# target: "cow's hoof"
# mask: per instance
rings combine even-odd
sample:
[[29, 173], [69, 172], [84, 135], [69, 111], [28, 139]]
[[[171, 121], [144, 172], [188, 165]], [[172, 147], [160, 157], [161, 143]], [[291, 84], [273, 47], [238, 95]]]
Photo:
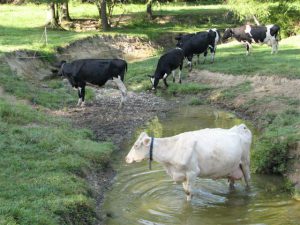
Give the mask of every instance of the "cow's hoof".
[[80, 106], [80, 107], [84, 108], [85, 106], [85, 102], [82, 102]]

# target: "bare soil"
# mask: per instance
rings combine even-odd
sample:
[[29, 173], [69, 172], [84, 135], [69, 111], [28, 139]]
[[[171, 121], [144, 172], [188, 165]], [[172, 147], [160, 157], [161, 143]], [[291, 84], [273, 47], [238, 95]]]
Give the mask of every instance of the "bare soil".
[[82, 127], [91, 129], [95, 133], [95, 138], [99, 141], [111, 141], [118, 146], [125, 140], [130, 139], [137, 127], [139, 127], [159, 113], [165, 113], [175, 105], [176, 103], [168, 101], [154, 95], [150, 92], [142, 92], [140, 93], [128, 92], [127, 100], [124, 104], [122, 108], [119, 108], [121, 97], [119, 90], [111, 88], [101, 88], [96, 90], [96, 99], [92, 102], [88, 102], [84, 108], [80, 108], [76, 107], [67, 109], [67, 111], [55, 111], [54, 114], [62, 115], [72, 119], [75, 127], [82, 128]]

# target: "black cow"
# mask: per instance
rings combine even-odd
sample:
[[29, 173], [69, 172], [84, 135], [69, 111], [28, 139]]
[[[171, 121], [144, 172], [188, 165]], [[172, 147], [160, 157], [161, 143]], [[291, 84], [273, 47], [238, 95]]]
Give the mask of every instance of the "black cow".
[[192, 69], [192, 58], [195, 53], [198, 57], [198, 64], [199, 62], [199, 55], [203, 53], [205, 58], [203, 63], [205, 62], [208, 48], [210, 49], [211, 55], [211, 63], [213, 63], [217, 45], [220, 39], [220, 34], [218, 30], [216, 29], [209, 29], [211, 30], [195, 33], [193, 34], [181, 35], [174, 38], [178, 41], [177, 46], [178, 47], [182, 48], [184, 51], [185, 57], [187, 58], [189, 66], [190, 66], [190, 72]]
[[163, 79], [165, 86], [168, 87], [167, 81], [166, 80], [169, 74], [172, 72], [173, 78], [173, 82], [175, 82], [175, 70], [179, 67], [180, 71], [179, 72], [179, 83], [181, 83], [181, 76], [184, 54], [183, 50], [180, 48], [175, 48], [162, 55], [158, 61], [157, 67], [153, 76], [148, 75], [151, 79], [152, 85], [152, 89], [156, 89], [160, 79]]
[[94, 85], [103, 86], [108, 80], [112, 80], [116, 83], [122, 94], [122, 98], [120, 106], [121, 107], [126, 98], [127, 94], [127, 90], [123, 83], [124, 79], [125, 72], [127, 71], [127, 61], [120, 59], [80, 59], [74, 61], [70, 63], [66, 63], [66, 61], [61, 61], [59, 67], [58, 75], [66, 77], [69, 81], [72, 86], [78, 89], [78, 94], [79, 98], [77, 106], [84, 106], [85, 102], [85, 87], [87, 83], [94, 84]]
[[251, 45], [253, 42], [258, 43], [263, 43], [267, 44], [272, 47], [271, 55], [275, 52], [277, 53], [278, 51], [278, 37], [280, 29], [281, 28], [277, 25], [256, 26], [250, 25], [245, 25], [240, 27], [234, 28], [229, 28], [225, 30], [223, 37], [223, 41], [227, 40], [229, 38], [234, 37], [237, 41], [245, 43], [247, 51], [246, 53], [247, 55], [249, 54]]

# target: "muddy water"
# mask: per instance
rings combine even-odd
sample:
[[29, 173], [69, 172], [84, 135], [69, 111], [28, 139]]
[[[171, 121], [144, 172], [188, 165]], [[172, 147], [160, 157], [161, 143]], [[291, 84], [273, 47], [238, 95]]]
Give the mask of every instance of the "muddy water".
[[[112, 190], [106, 194], [106, 199], [104, 205], [107, 225], [133, 225], [137, 224], [152, 225], [178, 225], [253, 224], [300, 224], [300, 204], [292, 200], [288, 194], [283, 191], [283, 181], [280, 177], [270, 176], [252, 175], [251, 189], [246, 191], [243, 182], [237, 183], [235, 191], [229, 191], [227, 180], [220, 180], [198, 179], [196, 183], [196, 192], [191, 202], [187, 204], [182, 185], [173, 183], [170, 178], [159, 164], [154, 163], [150, 172], [147, 162], [125, 165], [124, 158], [136, 136], [127, 143], [123, 145], [122, 155], [116, 156], [114, 168], [118, 171]], [[219, 127], [228, 128], [243, 122], [235, 116], [222, 111], [218, 111], [211, 108], [200, 106], [195, 107], [187, 106], [178, 109], [166, 115], [160, 115], [145, 127], [141, 129], [156, 137], [163, 137], [177, 134], [181, 132], [210, 127]]]

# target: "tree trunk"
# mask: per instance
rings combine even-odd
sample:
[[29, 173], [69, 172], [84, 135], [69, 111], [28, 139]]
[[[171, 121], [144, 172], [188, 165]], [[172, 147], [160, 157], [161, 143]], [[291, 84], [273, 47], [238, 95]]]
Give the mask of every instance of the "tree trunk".
[[108, 20], [106, 8], [107, 8], [106, 5], [106, 0], [97, 0], [96, 3], [96, 5], [98, 9], [101, 25], [103, 31], [107, 31], [110, 27], [109, 22], [108, 24]]
[[106, 4], [106, 0], [101, 0], [101, 23], [103, 31], [107, 31], [110, 27], [109, 22], [108, 24], [107, 9]]
[[147, 2], [146, 9], [147, 15], [150, 20], [154, 19], [153, 18], [152, 5], [152, 0], [148, 0]]
[[68, 1], [64, 2], [60, 5], [61, 11], [60, 17], [60, 21], [71, 21], [71, 19], [69, 15], [69, 11], [68, 2], [66, 2]]
[[51, 2], [48, 6], [47, 13], [47, 17], [46, 26], [50, 27], [51, 28], [58, 28], [60, 27], [58, 23], [55, 7], [55, 6], [54, 2]]

